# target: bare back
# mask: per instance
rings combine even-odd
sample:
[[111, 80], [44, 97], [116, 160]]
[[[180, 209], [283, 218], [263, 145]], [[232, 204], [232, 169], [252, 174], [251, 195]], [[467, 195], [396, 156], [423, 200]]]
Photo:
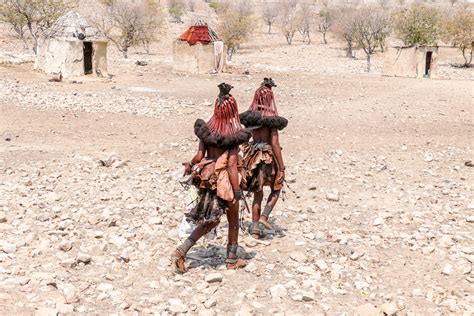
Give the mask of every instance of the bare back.
[[252, 130], [252, 137], [255, 142], [264, 142], [270, 144], [271, 142], [271, 129], [267, 127], [260, 127], [260, 128]]
[[219, 147], [207, 146], [206, 147], [206, 158], [210, 159], [215, 160], [221, 156], [227, 149]]

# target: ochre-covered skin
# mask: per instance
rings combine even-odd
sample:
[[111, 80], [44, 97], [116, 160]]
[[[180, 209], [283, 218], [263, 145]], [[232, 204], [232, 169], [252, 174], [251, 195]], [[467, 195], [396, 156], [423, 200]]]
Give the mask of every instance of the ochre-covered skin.
[[187, 240], [172, 254], [172, 260], [177, 270], [182, 273], [186, 272], [185, 259], [186, 253], [189, 249], [188, 245], [193, 244], [204, 235], [216, 227], [220, 223], [220, 218], [225, 212], [229, 224], [228, 235], [228, 247], [226, 265], [228, 269], [235, 269], [244, 267], [247, 263], [237, 257], [237, 251], [239, 224], [239, 203], [238, 199], [241, 195], [240, 189], [239, 158], [239, 145], [249, 141], [251, 133], [243, 129], [240, 122], [236, 99], [229, 93], [233, 86], [223, 83], [218, 86], [220, 91], [215, 103], [213, 116], [208, 122], [198, 119], [194, 125], [194, 133], [200, 139], [198, 149], [191, 161], [184, 163], [185, 169], [185, 174], [192, 174], [194, 184], [199, 190], [199, 203], [186, 217], [199, 225], [191, 234]]
[[[240, 114], [241, 123], [248, 128], [252, 130], [252, 142], [242, 146], [244, 153], [243, 163], [246, 174], [244, 183], [246, 189], [254, 193], [254, 199], [252, 207], [252, 219], [253, 223], [251, 233], [254, 238], [260, 238], [259, 222], [267, 228], [272, 228], [268, 221], [268, 216], [278, 200], [283, 184], [285, 176], [285, 166], [282, 157], [278, 131], [287, 127], [288, 123], [287, 119], [278, 115], [278, 111], [275, 102], [272, 87], [277, 87], [271, 78], [264, 78], [264, 81], [256, 91], [251, 105], [247, 111]], [[265, 208], [265, 212], [262, 213], [263, 190], [263, 186], [269, 186], [271, 190], [271, 194], [268, 198]]]

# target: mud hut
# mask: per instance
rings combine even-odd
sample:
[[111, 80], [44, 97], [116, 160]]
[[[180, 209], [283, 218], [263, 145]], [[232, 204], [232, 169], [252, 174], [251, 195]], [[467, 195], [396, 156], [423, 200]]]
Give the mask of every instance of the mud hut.
[[49, 74], [60, 74], [64, 77], [78, 76], [92, 74], [103, 76], [107, 75], [107, 40], [101, 34], [76, 12], [69, 12], [57, 20], [52, 27], [42, 34], [39, 40], [36, 60], [34, 68], [45, 72]]
[[173, 48], [174, 66], [174, 70], [178, 72], [195, 73], [221, 73], [225, 65], [224, 43], [219, 39], [217, 34], [204, 22], [198, 21], [187, 29], [178, 39], [174, 41]]
[[384, 58], [383, 73], [384, 76], [392, 76], [418, 78], [436, 78], [437, 70], [437, 63], [438, 47], [426, 46], [402, 46], [400, 47], [390, 47], [386, 50]]

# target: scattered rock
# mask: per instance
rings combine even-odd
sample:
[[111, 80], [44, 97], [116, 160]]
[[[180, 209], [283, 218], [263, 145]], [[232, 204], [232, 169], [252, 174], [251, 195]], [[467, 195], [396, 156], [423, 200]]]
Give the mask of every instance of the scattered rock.
[[270, 288], [270, 293], [273, 299], [275, 300], [279, 300], [287, 296], [287, 291], [286, 287], [282, 284], [276, 284]]
[[223, 278], [222, 274], [218, 273], [211, 273], [205, 276], [205, 281], [209, 283], [222, 282]]
[[88, 264], [92, 261], [90, 260], [92, 259], [90, 255], [86, 254], [78, 253], [76, 259], [77, 257], [77, 262], [81, 263]]
[[357, 307], [354, 313], [355, 316], [381, 316], [383, 315], [381, 311], [371, 304], [366, 304]]
[[169, 307], [169, 311], [173, 313], [186, 313], [188, 310], [188, 306], [182, 303], [183, 302], [179, 299], [173, 299], [173, 298], [168, 300]]
[[442, 274], [447, 275], [449, 275], [453, 273], [454, 271], [454, 269], [452, 265], [450, 264], [445, 264], [445, 265], [442, 270]]
[[389, 316], [396, 315], [398, 311], [398, 309], [397, 304], [392, 302], [393, 303], [386, 303], [382, 304], [381, 309], [381, 310], [385, 315]]
[[326, 193], [326, 198], [328, 201], [332, 201], [336, 202], [339, 201], [339, 193], [337, 189], [333, 189]]

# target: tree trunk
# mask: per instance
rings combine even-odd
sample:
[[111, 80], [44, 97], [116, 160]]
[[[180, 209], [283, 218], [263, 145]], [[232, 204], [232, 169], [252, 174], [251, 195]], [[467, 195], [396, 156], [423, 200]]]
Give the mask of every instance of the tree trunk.
[[286, 38], [288, 45], [291, 45], [292, 44], [292, 40], [293, 36], [291, 34], [287, 34], [286, 37]]
[[371, 53], [367, 54], [367, 72], [370, 72], [371, 68], [371, 54], [369, 54]]
[[268, 24], [268, 34], [271, 34], [271, 27], [272, 23], [270, 21]]
[[227, 51], [227, 59], [228, 61], [232, 61], [232, 58], [235, 51], [234, 48], [228, 48]]
[[311, 43], [311, 41], [310, 34], [311, 33], [307, 32], [308, 44], [309, 46]]
[[469, 67], [472, 62], [473, 56], [473, 48], [470, 49], [469, 57], [466, 56], [466, 48], [464, 48], [460, 51], [462, 51], [463, 57], [465, 61], [463, 67]]
[[128, 47], [124, 47], [122, 50], [123, 57], [126, 59], [128, 58]]
[[327, 44], [326, 36], [326, 32], [321, 33], [323, 34], [323, 43], [326, 44]]
[[28, 29], [32, 37], [33, 41], [33, 50], [36, 56], [37, 53], [37, 49], [38, 43], [37, 37], [34, 32], [33, 29], [32, 23], [29, 21], [28, 20], [27, 25]]

